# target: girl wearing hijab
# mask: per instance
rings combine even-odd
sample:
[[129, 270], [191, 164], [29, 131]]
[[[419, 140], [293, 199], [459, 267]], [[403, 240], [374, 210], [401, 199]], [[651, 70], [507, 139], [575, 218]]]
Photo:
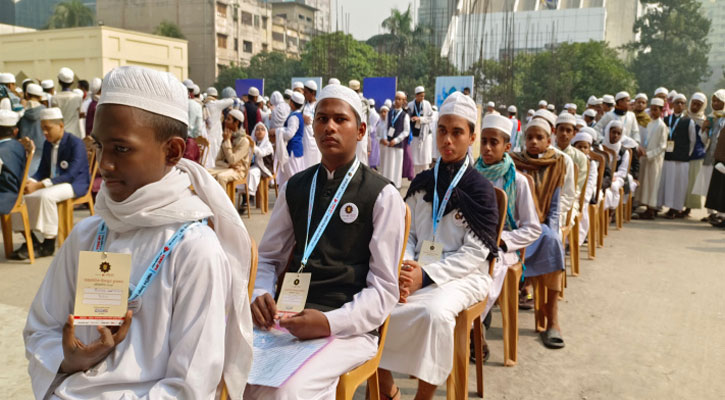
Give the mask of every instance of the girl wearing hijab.
[[627, 148], [622, 145], [622, 135], [623, 125], [621, 121], [613, 120], [606, 126], [603, 145], [609, 149], [614, 151], [617, 157], [616, 170], [612, 178], [612, 183], [610, 188], [606, 191], [605, 198], [605, 206], [609, 209], [614, 209], [619, 205], [620, 197], [619, 189], [624, 188], [625, 194], [630, 192], [631, 185], [625, 185], [629, 180], [628, 169], [631, 155]]
[[291, 111], [290, 107], [284, 99], [283, 95], [278, 91], [272, 93], [270, 98], [270, 102], [273, 107], [271, 113], [269, 117], [268, 128], [273, 129], [283, 127], [286, 120]]
[[268, 130], [262, 122], [258, 122], [254, 129], [253, 138], [255, 142], [253, 153], [252, 165], [249, 172], [248, 188], [250, 196], [255, 196], [260, 182], [262, 178], [272, 177], [273, 161], [273, 157], [274, 149], [269, 139]]
[[687, 196], [685, 200], [685, 209], [682, 213], [682, 216], [689, 216], [691, 209], [698, 209], [702, 208], [702, 196], [697, 194], [693, 193], [695, 181], [703, 164], [706, 153], [705, 143], [708, 141], [708, 129], [706, 129], [707, 119], [705, 112], [707, 105], [707, 97], [702, 93], [697, 91], [692, 97], [685, 115], [695, 122], [698, 133], [695, 138], [695, 145], [691, 155], [690, 154], [687, 192]]

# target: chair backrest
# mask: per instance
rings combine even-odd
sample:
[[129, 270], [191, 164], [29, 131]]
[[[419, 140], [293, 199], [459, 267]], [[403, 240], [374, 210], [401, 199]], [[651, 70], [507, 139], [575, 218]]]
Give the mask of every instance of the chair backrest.
[[631, 148], [627, 148], [627, 152], [629, 153], [629, 162], [627, 168], [627, 173], [629, 176], [629, 172], [630, 174], [633, 158], [633, 151]]
[[[583, 211], [583, 207], [585, 200], [586, 188], [590, 171], [590, 164], [588, 158], [587, 161], [587, 165], [586, 169], [588, 174], [584, 175], [588, 178], [585, 181], [580, 194], [579, 203], [579, 207], [580, 213], [582, 209]], [[576, 169], [578, 169], [578, 166], [575, 166]], [[577, 175], [578, 177], [578, 172]]]
[[207, 155], [208, 157], [209, 142], [207, 138], [200, 136], [195, 138], [194, 138], [199, 148], [201, 153], [200, 158], [200, 164], [205, 166]]
[[[572, 216], [574, 209], [573, 204], [572, 206], [568, 211], [566, 217], [566, 221], [568, 227], [572, 222]], [[574, 164], [574, 179], [575, 189], [577, 185], [578, 175], [579, 170], [578, 165]]]
[[599, 192], [601, 191], [605, 169], [606, 167], [605, 162], [607, 162], [607, 157], [599, 152], [594, 151], [590, 151], [589, 157], [598, 163], [598, 174], [595, 193], [593, 195], [593, 200], [598, 203]]
[[602, 146], [602, 149], [607, 153], [610, 167], [611, 168], [613, 174], [616, 170], [616, 165], [617, 155], [615, 151], [605, 146]]
[[26, 161], [23, 173], [22, 181], [20, 186], [18, 196], [11, 210], [14, 210], [22, 204], [24, 190], [27, 183], [28, 178], [28, 174], [31, 162], [34, 155], [35, 149], [34, 142], [27, 137], [22, 137], [19, 141], [25, 149]]
[[91, 179], [93, 179], [93, 165], [95, 161], [96, 157], [96, 151], [94, 143], [94, 139], [90, 136], [86, 136], [81, 140], [83, 140], [87, 153], [87, 157], [89, 164], [89, 174], [91, 175]]
[[248, 293], [250, 301], [251, 301], [255, 283], [258, 264], [258, 251], [256, 243], [253, 238], [250, 237], [251, 245], [251, 258], [249, 278], [248, 287]]
[[[507, 210], [507, 194], [503, 190], [499, 188], [495, 188], [495, 191], [499, 214], [497, 229], [497, 242], [500, 246], [501, 238], [506, 218]], [[492, 259], [489, 264], [489, 275], [493, 277], [493, 272], [495, 261], [496, 260]]]

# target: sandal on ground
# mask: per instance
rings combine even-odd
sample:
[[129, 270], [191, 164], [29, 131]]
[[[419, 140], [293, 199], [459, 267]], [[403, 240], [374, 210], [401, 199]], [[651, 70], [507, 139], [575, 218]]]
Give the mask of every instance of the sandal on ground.
[[560, 349], [566, 347], [559, 331], [552, 329], [550, 329], [540, 333], [540, 336], [544, 345], [550, 349]]
[[382, 394], [383, 398], [386, 400], [395, 400], [400, 394], [400, 389], [397, 385], [395, 388], [397, 388], [396, 389], [392, 396], [384, 394]]

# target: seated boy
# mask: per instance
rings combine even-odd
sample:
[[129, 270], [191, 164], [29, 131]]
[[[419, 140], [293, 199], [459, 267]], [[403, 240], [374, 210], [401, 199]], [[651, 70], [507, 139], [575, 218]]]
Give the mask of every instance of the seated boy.
[[488, 261], [497, 255], [498, 210], [493, 185], [474, 169], [468, 155], [468, 149], [475, 139], [475, 125], [478, 114], [475, 101], [459, 92], [454, 92], [445, 101], [440, 110], [436, 138], [440, 156], [434, 169], [423, 171], [415, 177], [406, 196], [406, 201], [412, 212], [412, 223], [400, 278], [400, 301], [391, 314], [388, 333], [380, 365], [380, 393], [396, 400], [400, 393], [394, 382], [391, 371], [413, 376], [418, 379], [417, 399], [431, 399], [437, 387], [445, 382], [452, 369], [455, 320], [459, 313], [474, 304], [487, 298], [492, 281], [488, 274]]
[[316, 141], [322, 156], [322, 162], [293, 176], [281, 190], [259, 248], [259, 261], [252, 306], [252, 314], [256, 327], [270, 329], [277, 321], [277, 310], [274, 296], [279, 274], [303, 272], [312, 274], [304, 312], [279, 320], [279, 325], [302, 340], [335, 335], [335, 339], [299, 370], [280, 388], [248, 385], [244, 397], [248, 399], [334, 399], [338, 377], [376, 355], [378, 347], [376, 332], [388, 316], [399, 298], [397, 268], [404, 242], [405, 206], [397, 190], [386, 180], [356, 159], [357, 142], [365, 135], [366, 125], [361, 119], [361, 101], [356, 92], [340, 85], [328, 85], [321, 91], [315, 110], [313, 126]]
[[540, 334], [545, 346], [556, 349], [565, 347], [561, 336], [558, 318], [558, 297], [563, 285], [564, 255], [559, 225], [560, 197], [566, 169], [564, 155], [551, 148], [551, 126], [541, 119], [535, 117], [527, 126], [525, 133], [526, 141], [526, 151], [511, 155], [518, 169], [532, 175], [535, 185], [535, 198], [537, 214], [542, 227], [542, 234], [534, 243], [526, 248], [526, 269], [524, 273], [526, 280], [526, 286], [530, 287], [534, 280], [541, 280], [548, 291], [544, 311], [547, 322], [545, 331]]
[[623, 124], [619, 121], [615, 120], [608, 123], [604, 130], [604, 137], [603, 146], [613, 151], [617, 159], [616, 166], [616, 171], [613, 173], [611, 186], [606, 192], [605, 203], [605, 207], [609, 209], [616, 209], [620, 201], [620, 196], [619, 189], [623, 187], [625, 195], [636, 190], [637, 185], [636, 182], [628, 172], [631, 154], [623, 144]]
[[18, 197], [23, 177], [26, 160], [26, 155], [24, 147], [15, 139], [18, 130], [16, 126], [19, 119], [18, 114], [12, 111], [1, 109], [0, 112], [0, 214], [8, 214], [15, 204]]
[[588, 205], [592, 202], [597, 186], [599, 168], [597, 162], [589, 158], [589, 156], [593, 142], [593, 137], [596, 133], [593, 128], [583, 127], [571, 141], [572, 145], [586, 156], [590, 164], [589, 168], [589, 172], [584, 189], [585, 190], [584, 209], [581, 210], [582, 217], [579, 227], [579, 238], [580, 246], [587, 239], [587, 235], [589, 231], [590, 222], [589, 218]]
[[246, 136], [242, 126], [244, 119], [244, 114], [239, 110], [233, 109], [225, 115], [221, 147], [217, 155], [214, 168], [209, 169], [209, 172], [224, 188], [228, 182], [245, 179], [249, 170], [251, 161], [250, 142]]
[[[250, 261], [250, 241], [243, 223], [220, 187], [200, 165], [182, 158], [187, 131], [188, 111], [184, 87], [173, 75], [140, 67], [118, 67], [106, 74], [92, 132], [98, 150], [99, 170], [105, 180], [97, 197], [96, 216], [84, 219], [77, 224], [53, 261], [31, 307], [24, 332], [24, 337], [35, 398], [161, 398], [212, 399], [223, 375], [232, 398], [240, 398], [251, 363], [251, 322], [246, 284]], [[118, 329], [101, 326], [74, 326], [73, 314], [79, 253], [98, 247], [109, 252], [131, 254], [130, 290], [134, 290], [152, 266], [159, 272], [131, 303], [123, 324]], [[169, 241], [182, 227], [192, 224], [174, 247]], [[206, 218], [214, 229], [197, 222]], [[152, 262], [162, 256], [161, 263]]]
[[489, 296], [486, 309], [486, 315], [492, 307], [500, 294], [508, 267], [516, 264], [519, 260], [518, 251], [527, 247], [537, 240], [541, 234], [541, 227], [536, 210], [535, 204], [527, 178], [516, 171], [515, 165], [509, 153], [511, 149], [510, 137], [512, 130], [512, 120], [498, 115], [492, 114], [486, 116], [483, 121], [481, 136], [481, 155], [476, 163], [476, 169], [495, 186], [505, 191], [507, 195], [507, 214], [499, 248], [501, 249], [500, 256], [494, 270], [493, 283]]
[[576, 188], [572, 206], [574, 210], [572, 217], [573, 218], [583, 210], [579, 210], [579, 201], [582, 190], [585, 190], [585, 185], [588, 178], [588, 171], [587, 169], [589, 160], [582, 152], [571, 146], [571, 142], [577, 131], [576, 124], [576, 118], [571, 113], [562, 113], [556, 120], [555, 134], [556, 144], [556, 148], [560, 150], [570, 157], [573, 162], [578, 168], [578, 173], [576, 177]]
[[[39, 168], [26, 184], [24, 197], [27, 205], [30, 227], [36, 235], [43, 235], [44, 241], [40, 242], [35, 235], [31, 235], [37, 256], [44, 257], [53, 255], [55, 248], [55, 239], [58, 233], [58, 225], [59, 221], [57, 203], [83, 195], [87, 192], [90, 182], [89, 166], [86, 148], [82, 140], [64, 130], [63, 115], [58, 107], [41, 110], [40, 116], [42, 129], [46, 139]], [[23, 243], [9, 258], [23, 261], [28, 258], [27, 244]], [[20, 215], [16, 213], [13, 217], [13, 226], [16, 231], [22, 231], [23, 227]]]

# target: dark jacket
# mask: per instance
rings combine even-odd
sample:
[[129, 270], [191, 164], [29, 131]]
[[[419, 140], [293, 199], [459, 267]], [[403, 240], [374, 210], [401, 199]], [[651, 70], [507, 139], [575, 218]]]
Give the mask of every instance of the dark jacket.
[[56, 176], [51, 179], [51, 153], [53, 145], [50, 142], [46, 141], [43, 147], [41, 163], [37, 171], [32, 178], [39, 181], [50, 177], [53, 184], [70, 183], [73, 188], [75, 197], [81, 196], [86, 194], [90, 183], [89, 164], [85, 144], [78, 138], [65, 131], [60, 142], [58, 150], [56, 170]]
[[0, 172], [0, 214], [7, 214], [14, 205], [17, 199], [22, 181], [26, 162], [26, 155], [24, 147], [15, 139], [0, 141], [0, 158], [3, 162]]

